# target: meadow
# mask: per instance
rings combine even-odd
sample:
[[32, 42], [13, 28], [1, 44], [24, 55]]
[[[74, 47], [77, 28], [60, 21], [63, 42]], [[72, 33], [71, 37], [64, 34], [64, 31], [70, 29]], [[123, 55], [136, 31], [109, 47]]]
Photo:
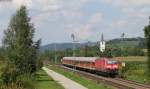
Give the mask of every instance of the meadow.
[[145, 56], [128, 56], [124, 57], [116, 57], [114, 58], [120, 61], [126, 62], [131, 61], [138, 61], [142, 62], [147, 60], [147, 57]]
[[147, 71], [147, 67], [146, 62], [131, 61], [127, 61], [129, 62], [126, 62], [126, 64], [125, 68], [123, 68], [124, 75], [127, 79], [132, 80], [133, 80], [143, 83], [144, 83], [146, 79], [148, 84], [149, 80], [148, 82]]
[[149, 83], [149, 81], [147, 75], [147, 62], [146, 64], [147, 57], [145, 56], [129, 56], [127, 57], [116, 57], [116, 59], [121, 60], [119, 61], [125, 62], [125, 67], [121, 70], [123, 73], [123, 77], [124, 75], [126, 79], [127, 77], [127, 79], [137, 81], [143, 83]]

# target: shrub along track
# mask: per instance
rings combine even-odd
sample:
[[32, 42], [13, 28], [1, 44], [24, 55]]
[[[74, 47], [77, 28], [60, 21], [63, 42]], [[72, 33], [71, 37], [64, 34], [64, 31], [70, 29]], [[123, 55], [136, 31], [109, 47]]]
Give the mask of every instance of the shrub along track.
[[68, 71], [72, 71], [82, 76], [84, 76], [97, 81], [97, 83], [101, 83], [99, 82], [106, 84], [111, 85], [117, 88], [118, 89], [150, 89], [150, 85], [142, 84], [134, 81], [122, 79], [120, 78], [115, 78], [103, 77], [98, 75], [83, 71], [77, 70], [70, 68], [60, 65], [59, 67], [64, 69]]

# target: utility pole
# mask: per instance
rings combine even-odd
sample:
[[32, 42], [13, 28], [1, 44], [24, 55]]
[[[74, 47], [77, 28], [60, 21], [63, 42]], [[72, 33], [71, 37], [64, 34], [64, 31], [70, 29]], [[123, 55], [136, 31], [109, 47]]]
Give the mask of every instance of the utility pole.
[[73, 34], [71, 34], [71, 38], [73, 39], [73, 57], [75, 57], [76, 56], [75, 51], [75, 41], [76, 43], [75, 39], [75, 35]]
[[55, 65], [57, 61], [56, 49], [57, 51], [56, 44], [54, 44], [55, 56]]
[[[124, 58], [124, 47], [122, 45], [121, 50], [122, 61]], [[122, 70], [126, 67], [125, 65], [127, 64], [125, 62], [121, 62], [121, 70]], [[122, 33], [121, 36], [122, 42], [124, 42], [125, 34], [126, 33]], [[122, 71], [121, 71], [121, 75], [124, 76], [124, 75], [123, 71]]]
[[83, 56], [88, 57], [88, 53], [89, 49], [88, 51], [89, 43], [88, 39], [85, 43], [85, 47], [84, 45], [85, 49], [85, 55]]
[[[124, 42], [125, 34], [126, 33], [122, 33], [121, 36], [121, 41]], [[123, 51], [124, 47], [122, 45], [121, 50], [122, 51], [121, 54], [123, 58], [124, 52]]]
[[[74, 60], [76, 60], [75, 57], [76, 56], [75, 51], [75, 41], [76, 43], [75, 39], [75, 35], [73, 34], [71, 34], [71, 38], [73, 39], [73, 54]], [[72, 64], [74, 65], [73, 69], [74, 67], [73, 73], [75, 69], [76, 69], [75, 64], [76, 63]]]

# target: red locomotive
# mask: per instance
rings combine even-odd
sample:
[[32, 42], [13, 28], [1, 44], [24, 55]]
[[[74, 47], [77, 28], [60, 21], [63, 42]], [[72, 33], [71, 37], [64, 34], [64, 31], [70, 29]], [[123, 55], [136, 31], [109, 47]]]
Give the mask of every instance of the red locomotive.
[[111, 75], [113, 75], [113, 76], [118, 74], [119, 65], [117, 61], [110, 58], [105, 58], [89, 57], [63, 57], [61, 60], [63, 65], [73, 67], [84, 69], [91, 70], [96, 72], [100, 72], [107, 73]]

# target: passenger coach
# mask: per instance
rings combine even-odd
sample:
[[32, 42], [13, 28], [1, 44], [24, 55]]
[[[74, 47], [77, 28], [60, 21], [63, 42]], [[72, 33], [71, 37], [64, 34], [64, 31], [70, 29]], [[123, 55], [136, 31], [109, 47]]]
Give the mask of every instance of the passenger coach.
[[118, 73], [119, 65], [117, 61], [111, 58], [106, 58], [90, 57], [63, 57], [61, 60], [62, 64], [66, 66], [67, 66], [75, 67], [85, 69], [92, 70], [96, 72], [102, 72], [107, 73], [113, 75], [117, 75]]

